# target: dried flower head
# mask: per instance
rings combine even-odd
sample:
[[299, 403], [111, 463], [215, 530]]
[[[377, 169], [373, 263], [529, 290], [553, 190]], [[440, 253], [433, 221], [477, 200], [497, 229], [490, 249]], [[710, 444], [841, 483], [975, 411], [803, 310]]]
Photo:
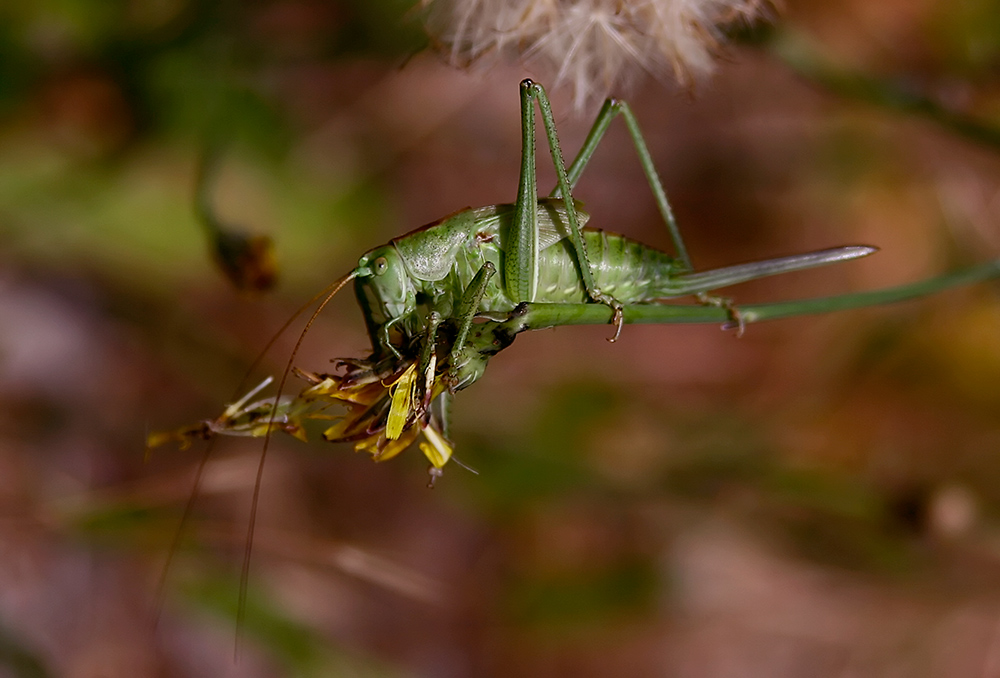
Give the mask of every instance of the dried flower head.
[[683, 86], [712, 69], [712, 56], [721, 43], [724, 27], [738, 21], [752, 22], [766, 7], [764, 0], [422, 0], [431, 34], [448, 48], [451, 62], [465, 67], [484, 58], [517, 56], [555, 74], [555, 85], [570, 84], [577, 108], [627, 84], [644, 71], [658, 77], [671, 73]]
[[[405, 360], [382, 365], [366, 360], [337, 360], [344, 374], [316, 374], [296, 369], [294, 373], [310, 385], [297, 395], [274, 396], [251, 402], [256, 395], [272, 382], [270, 377], [227, 408], [219, 417], [172, 431], [151, 433], [147, 439], [147, 448], [151, 449], [170, 442], [178, 442], [184, 449], [197, 440], [206, 440], [218, 435], [261, 437], [280, 431], [306, 441], [305, 422], [314, 420], [335, 422], [322, 433], [326, 441], [354, 443], [355, 451], [368, 453], [376, 461], [385, 461], [398, 455], [423, 435], [419, 448], [431, 463], [431, 483], [452, 456], [453, 447], [442, 432], [443, 425], [428, 409], [429, 402], [445, 390], [445, 371], [436, 371], [435, 362], [431, 364], [426, 377], [425, 393], [415, 387], [416, 363]], [[329, 414], [330, 406], [339, 406], [347, 411], [339, 414]], [[415, 398], [418, 392], [424, 394], [423, 398]]]

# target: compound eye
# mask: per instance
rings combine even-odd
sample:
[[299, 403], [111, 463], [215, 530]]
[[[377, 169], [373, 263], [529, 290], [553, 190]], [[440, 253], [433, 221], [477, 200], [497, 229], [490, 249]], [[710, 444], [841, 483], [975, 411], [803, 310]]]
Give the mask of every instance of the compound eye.
[[385, 257], [378, 257], [373, 263], [373, 268], [375, 275], [380, 276], [384, 274], [388, 269], [388, 263]]

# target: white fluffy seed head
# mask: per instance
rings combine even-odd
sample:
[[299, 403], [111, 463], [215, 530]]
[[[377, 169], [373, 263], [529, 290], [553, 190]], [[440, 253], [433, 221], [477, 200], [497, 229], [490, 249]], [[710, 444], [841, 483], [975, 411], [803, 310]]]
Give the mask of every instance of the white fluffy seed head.
[[769, 10], [765, 0], [420, 0], [427, 11], [427, 23], [432, 36], [446, 48], [451, 62], [464, 67], [478, 61], [514, 56], [554, 74], [553, 84], [571, 86], [577, 108], [627, 86], [645, 71], [655, 77], [672, 76], [684, 87], [712, 70], [714, 55], [723, 40], [722, 28], [739, 21], [750, 23]]

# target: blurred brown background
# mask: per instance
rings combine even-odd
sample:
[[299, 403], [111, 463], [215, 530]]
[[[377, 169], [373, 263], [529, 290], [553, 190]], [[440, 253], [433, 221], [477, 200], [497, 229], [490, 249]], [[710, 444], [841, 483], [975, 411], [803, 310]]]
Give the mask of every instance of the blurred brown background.
[[[531, 72], [513, 66], [459, 72], [422, 48], [425, 39], [405, 0], [279, 0], [221, 3], [204, 0], [43, 0], [0, 9], [0, 676], [994, 676], [1000, 674], [1000, 313], [995, 286], [985, 285], [899, 306], [754, 325], [740, 341], [715, 327], [628, 327], [613, 346], [604, 327], [567, 328], [521, 336], [455, 404], [456, 452], [479, 476], [452, 465], [433, 491], [425, 490], [425, 462], [415, 449], [382, 466], [343, 447], [274, 439], [265, 472], [240, 661], [232, 663], [240, 562], [260, 442], [221, 440], [168, 575], [156, 629], [156, 588], [203, 449], [143, 451], [146, 433], [217, 415], [261, 346], [297, 307], [378, 243], [464, 207], [512, 200], [516, 192], [519, 136], [517, 82]], [[988, 133], [966, 134], [794, 72], [761, 30], [726, 51], [715, 77], [688, 91], [648, 78], [630, 96], [698, 268], [855, 242], [883, 248], [865, 261], [745, 285], [730, 292], [743, 303], [839, 293], [914, 281], [1000, 254], [1000, 153]], [[780, 24], [808, 40], [847, 80], [923, 97], [948, 114], [1000, 125], [1000, 8], [987, 0], [830, 3], [788, 0]], [[197, 163], [208, 138], [225, 143], [213, 196], [220, 220], [275, 238], [281, 283], [267, 296], [238, 295], [214, 267], [192, 206]], [[616, 124], [578, 187], [596, 225], [664, 247], [669, 243], [624, 130]], [[360, 312], [345, 293], [316, 324], [296, 364], [321, 371], [332, 357], [363, 355], [366, 341]], [[552, 94], [567, 154], [580, 144], [594, 111], [574, 118], [568, 92]], [[261, 373], [280, 371], [295, 336], [280, 341]]]

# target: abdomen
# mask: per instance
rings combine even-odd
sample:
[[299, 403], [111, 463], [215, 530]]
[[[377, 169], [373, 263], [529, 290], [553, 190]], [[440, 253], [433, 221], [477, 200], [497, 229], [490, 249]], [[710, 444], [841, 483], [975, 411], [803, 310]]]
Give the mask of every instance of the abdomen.
[[[667, 296], [662, 291], [663, 283], [680, 271], [677, 263], [670, 255], [619, 235], [597, 230], [584, 230], [583, 234], [596, 285], [603, 292], [626, 304], [647, 302]], [[539, 257], [539, 280], [536, 301], [581, 303], [589, 301], [579, 270], [574, 250], [568, 239], [563, 239], [542, 251]]]

